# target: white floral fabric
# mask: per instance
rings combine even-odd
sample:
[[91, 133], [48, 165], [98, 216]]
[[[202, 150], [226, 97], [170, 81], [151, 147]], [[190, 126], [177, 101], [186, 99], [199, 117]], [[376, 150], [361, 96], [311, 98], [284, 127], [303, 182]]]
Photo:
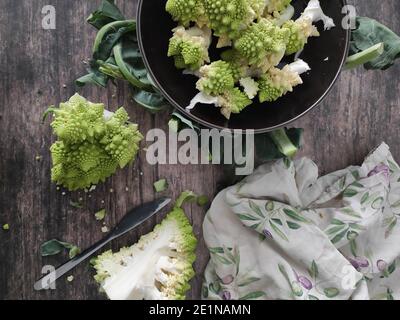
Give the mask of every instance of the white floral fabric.
[[367, 157], [361, 166], [353, 166], [319, 178], [317, 165], [306, 157], [295, 161], [282, 160], [261, 166], [255, 172], [240, 183], [221, 192], [215, 198], [205, 219], [203, 227], [204, 237], [210, 252], [210, 261], [206, 269], [202, 295], [204, 299], [294, 299], [307, 300], [330, 299], [400, 299], [400, 247], [400, 168], [393, 159], [388, 146], [383, 143]]

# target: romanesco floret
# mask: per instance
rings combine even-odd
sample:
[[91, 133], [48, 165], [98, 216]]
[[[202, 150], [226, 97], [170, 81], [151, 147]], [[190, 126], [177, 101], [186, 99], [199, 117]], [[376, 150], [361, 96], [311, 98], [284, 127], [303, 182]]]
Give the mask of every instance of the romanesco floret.
[[168, 56], [175, 58], [175, 64], [177, 68], [188, 69], [195, 71], [197, 70], [207, 62], [210, 62], [208, 51], [208, 49], [211, 43], [211, 30], [207, 28], [201, 29], [197, 27], [193, 27], [188, 30], [181, 26], [174, 29], [174, 35], [170, 40], [168, 52]]
[[233, 89], [235, 82], [233, 71], [230, 64], [224, 61], [220, 60], [204, 66], [200, 69], [200, 73], [201, 77], [197, 83], [197, 89], [209, 95], [217, 96], [221, 94], [226, 90]]
[[322, 20], [324, 25], [324, 29], [328, 30], [335, 26], [333, 19], [325, 15], [320, 4], [319, 0], [310, 0], [306, 8], [299, 18], [295, 21], [288, 21], [283, 25], [283, 29], [289, 30], [290, 35], [290, 39], [288, 43], [287, 48], [286, 54], [289, 55], [302, 50], [307, 42], [309, 37], [318, 36], [320, 35], [317, 28], [312, 24], [318, 21]]
[[287, 93], [292, 92], [294, 87], [298, 85], [304, 83], [299, 75], [311, 69], [309, 67], [303, 60], [298, 60], [291, 64], [287, 65], [282, 69], [275, 68], [271, 68], [268, 73], [262, 76], [258, 82], [259, 88], [259, 99], [261, 103], [266, 102], [266, 101], [271, 102], [275, 101]]
[[201, 27], [207, 23], [206, 18], [204, 14], [203, 0], [168, 0], [166, 4], [166, 11], [171, 14], [172, 18], [176, 21], [184, 26], [188, 26], [191, 22], [195, 22]]
[[228, 119], [230, 119], [231, 114], [235, 114], [239, 113], [253, 102], [249, 99], [247, 95], [238, 88], [234, 88], [224, 92], [221, 96], [218, 97], [218, 101], [216, 105], [221, 107], [221, 114], [225, 116]]
[[268, 54], [285, 50], [289, 32], [287, 29], [282, 29], [275, 25], [267, 19], [263, 19], [258, 22], [253, 24], [245, 31], [241, 37], [236, 40], [234, 44], [235, 48], [243, 57], [247, 58], [251, 65], [259, 63]]
[[228, 38], [233, 39], [239, 36], [241, 31], [245, 29], [256, 17], [257, 15], [252, 6], [255, 1], [243, 0], [203, 0], [205, 12], [208, 19], [210, 28], [213, 29], [216, 36], [227, 36]]
[[249, 70], [248, 61], [243, 57], [235, 50], [233, 49], [232, 49], [224, 51], [221, 55], [221, 59], [226, 62], [228, 62], [231, 68], [231, 69], [235, 83], [239, 81], [241, 78], [246, 77]]
[[287, 21], [282, 27], [283, 29], [288, 30], [289, 34], [289, 40], [286, 47], [286, 55], [293, 54], [303, 49], [307, 42], [309, 37], [315, 36], [319, 36], [319, 33], [316, 27], [312, 24], [312, 20], [308, 18], [300, 18], [295, 21], [291, 20]]
[[140, 238], [138, 242], [130, 247], [121, 249], [118, 253], [107, 251], [96, 258], [93, 262], [96, 272], [95, 279], [111, 300], [184, 300], [186, 292], [191, 288], [189, 282], [194, 275], [193, 264], [196, 258], [195, 253], [197, 242], [190, 224], [183, 210], [176, 205], [172, 212], [150, 233]]
[[129, 117], [125, 110], [121, 108], [107, 119], [104, 116], [104, 105], [91, 103], [76, 93], [67, 103], [61, 103], [59, 108], [53, 110], [54, 120], [51, 125], [58, 139], [51, 148], [53, 166], [52, 171], [52, 181], [70, 190], [85, 189], [104, 180], [115, 173], [118, 167], [123, 168], [133, 160], [139, 149], [139, 142], [143, 138], [135, 124], [128, 124]]

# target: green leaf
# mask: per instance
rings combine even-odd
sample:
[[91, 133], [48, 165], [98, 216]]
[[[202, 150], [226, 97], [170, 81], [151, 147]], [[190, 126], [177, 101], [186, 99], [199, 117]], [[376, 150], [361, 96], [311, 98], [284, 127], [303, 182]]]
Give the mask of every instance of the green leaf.
[[313, 295], [308, 294], [310, 295], [308, 295], [308, 300], [320, 300], [320, 299]]
[[368, 201], [369, 197], [369, 192], [368, 192], [364, 194], [361, 200], [361, 205], [363, 205]]
[[221, 290], [221, 286], [219, 282], [215, 281], [217, 282], [211, 283], [209, 285], [209, 290], [215, 294], [217, 294], [218, 295]]
[[346, 235], [349, 229], [348, 227], [347, 229], [340, 233], [335, 236], [331, 241], [334, 245], [335, 244], [342, 240]]
[[373, 19], [365, 17], [357, 17], [356, 21], [357, 25], [357, 29], [352, 30], [351, 39], [350, 54], [356, 54], [372, 47], [380, 43], [384, 43], [384, 52], [376, 58], [370, 61], [363, 66], [367, 69], [377, 69], [384, 70], [392, 66], [396, 59], [400, 57], [400, 37], [384, 25]]
[[178, 198], [175, 203], [175, 207], [177, 208], [181, 208], [184, 203], [187, 202], [191, 202], [196, 200], [197, 199], [197, 195], [192, 191], [187, 191], [189, 190], [182, 192]]
[[134, 92], [132, 97], [134, 101], [143, 107], [152, 112], [158, 112], [164, 109], [168, 106], [168, 104], [163, 97], [158, 93], [150, 92], [142, 90]]
[[250, 200], [249, 201], [249, 206], [254, 213], [256, 213], [259, 217], [264, 218], [265, 218], [265, 217], [260, 208], [254, 201]]
[[220, 255], [216, 254], [215, 253], [214, 258], [217, 260], [221, 263], [226, 265], [230, 265], [234, 263], [232, 262], [228, 259]]
[[260, 278], [256, 277], [248, 277], [250, 278], [246, 278], [239, 282], [238, 285], [239, 287], [243, 287], [260, 280]]
[[283, 239], [283, 240], [288, 241], [290, 240], [287, 237], [279, 228], [271, 219], [269, 222], [269, 223], [271, 227], [277, 235]]
[[157, 181], [153, 183], [153, 184], [155, 191], [155, 192], [159, 193], [164, 191], [167, 190], [168, 186], [168, 183], [166, 179], [161, 179]]
[[348, 208], [344, 208], [340, 210], [340, 212], [348, 216], [351, 216], [352, 217], [361, 219], [362, 217], [356, 212], [352, 209]]
[[281, 226], [283, 226], [283, 224], [281, 220], [277, 218], [272, 218], [274, 219], [270, 219], [273, 221], [277, 224]]
[[99, 29], [103, 27], [105, 25], [118, 20], [125, 20], [124, 16], [122, 14], [118, 8], [114, 3], [114, 1], [110, 0], [103, 0], [99, 8], [91, 14], [87, 20], [88, 23], [92, 25], [96, 28]]
[[255, 291], [257, 292], [252, 292], [244, 296], [239, 298], [239, 300], [253, 300], [261, 297], [266, 295], [266, 293], [262, 291]]
[[212, 253], [218, 253], [222, 254], [224, 253], [224, 249], [221, 247], [212, 247], [214, 248], [209, 248], [209, 251]]
[[284, 208], [283, 210], [286, 215], [292, 219], [296, 221], [307, 223], [309, 222], [308, 220], [301, 216], [297, 213], [294, 211], [290, 209]]
[[385, 238], [388, 238], [392, 233], [397, 223], [397, 218], [395, 217], [394, 216], [391, 222], [387, 228], [385, 232]]
[[384, 198], [383, 197], [379, 197], [377, 198], [372, 202], [371, 207], [376, 210], [381, 208], [384, 202]]
[[313, 279], [316, 279], [318, 277], [319, 273], [318, 267], [315, 261], [316, 260], [313, 260], [310, 268], [308, 271], [310, 275]]
[[259, 221], [260, 219], [255, 217], [249, 216], [251, 215], [241, 214], [237, 214], [237, 216], [238, 216], [240, 220], [245, 221]]
[[343, 225], [339, 226], [336, 226], [329, 228], [326, 232], [327, 235], [332, 235], [337, 233], [347, 227], [345, 226], [347, 225]]
[[331, 224], [336, 225], [338, 225], [342, 226], [346, 224], [345, 223], [337, 219], [332, 219]]
[[355, 190], [351, 189], [346, 189], [343, 194], [344, 197], [348, 198], [353, 197], [359, 193]]
[[394, 260], [392, 264], [389, 265], [388, 269], [388, 273], [391, 274], [395, 271], [396, 267], [396, 260]]
[[265, 205], [266, 212], [267, 211], [273, 211], [275, 206], [273, 201], [267, 201]]
[[288, 221], [286, 222], [289, 228], [293, 230], [296, 230], [301, 228], [302, 227], [298, 224], [290, 221]]
[[349, 223], [349, 227], [352, 229], [362, 231], [366, 230], [366, 228], [356, 223]]
[[351, 186], [359, 188], [365, 188], [363, 187], [365, 186], [360, 183], [356, 181], [357, 182], [353, 182], [351, 185]]
[[171, 118], [170, 122], [175, 123], [177, 123], [177, 126], [176, 131], [174, 130], [171, 131], [178, 132], [182, 130], [182, 129], [189, 128], [196, 131], [198, 133], [200, 132], [200, 128], [196, 125], [194, 125], [192, 121], [188, 119], [181, 114], [177, 112], [173, 112], [171, 116]]
[[49, 115], [49, 114], [53, 114], [54, 112], [55, 111], [59, 109], [54, 106], [50, 106], [43, 114], [42, 119], [42, 124], [44, 123]]
[[360, 175], [358, 171], [352, 171], [351, 173], [356, 180], [359, 180], [360, 179]]
[[41, 245], [41, 255], [42, 257], [55, 255], [60, 253], [61, 252], [65, 249], [72, 250], [72, 248], [75, 252], [77, 247], [69, 243], [60, 241], [56, 239], [52, 239], [52, 240], [46, 242]]
[[332, 287], [330, 288], [325, 288], [324, 291], [325, 296], [329, 298], [333, 298], [337, 296], [340, 292], [339, 289], [335, 288], [336, 287]]

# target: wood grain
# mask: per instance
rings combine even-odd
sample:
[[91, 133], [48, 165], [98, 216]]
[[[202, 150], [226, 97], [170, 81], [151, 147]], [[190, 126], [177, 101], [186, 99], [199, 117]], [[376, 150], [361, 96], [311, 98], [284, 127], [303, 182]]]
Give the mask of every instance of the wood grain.
[[[0, 226], [8, 222], [11, 229], [7, 232], [0, 229], [0, 299], [103, 299], [92, 279], [93, 273], [86, 263], [71, 273], [74, 277], [74, 282], [58, 281], [56, 290], [38, 293], [33, 290], [33, 284], [39, 275], [43, 265], [49, 264], [56, 265], [64, 261], [66, 254], [48, 258], [41, 258], [39, 252], [40, 243], [55, 237], [75, 244], [83, 248], [102, 238], [101, 224], [95, 221], [93, 214], [104, 207], [107, 211], [106, 223], [110, 228], [120, 219], [127, 209], [154, 198], [153, 182], [159, 178], [167, 178], [170, 183], [169, 194], [175, 197], [183, 190], [188, 189], [213, 197], [222, 178], [222, 169], [214, 166], [148, 165], [143, 151], [133, 166], [121, 171], [90, 194], [76, 192], [64, 194], [49, 181], [50, 169], [49, 147], [53, 140], [48, 124], [41, 125], [41, 115], [47, 106], [66, 100], [78, 90], [72, 82], [86, 70], [83, 61], [90, 56], [95, 30], [85, 23], [85, 19], [100, 1], [37, 0], [29, 1], [0, 0]], [[293, 125], [306, 128], [304, 149], [301, 153], [315, 160], [323, 173], [361, 162], [364, 156], [381, 141], [386, 141], [391, 147], [395, 158], [400, 159], [400, 147], [398, 143], [400, 115], [398, 111], [400, 101], [398, 76], [400, 69], [399, 65], [386, 72], [367, 72], [362, 69], [344, 72], [332, 92], [322, 105]], [[154, 127], [166, 128], [168, 114], [151, 115], [131, 102], [129, 88], [123, 85], [106, 89], [88, 87], [78, 91], [92, 101], [104, 101], [112, 110], [122, 105], [128, 109], [133, 121], [138, 122], [143, 133]], [[354, 0], [359, 14], [377, 18], [400, 33], [400, 1], [388, 0], [383, 2]], [[189, 298], [199, 298], [203, 271], [208, 258], [201, 231], [204, 209], [191, 205], [187, 211], [199, 239], [198, 258], [195, 266], [197, 273]], [[148, 232], [163, 218], [162, 214], [113, 244], [114, 249], [136, 241], [140, 235]], [[57, 30], [43, 30], [41, 26], [41, 8], [48, 4], [54, 5], [57, 11]], [[134, 16], [136, 1], [116, 1], [128, 18]], [[84, 209], [75, 209], [68, 203], [82, 197], [85, 204]]]

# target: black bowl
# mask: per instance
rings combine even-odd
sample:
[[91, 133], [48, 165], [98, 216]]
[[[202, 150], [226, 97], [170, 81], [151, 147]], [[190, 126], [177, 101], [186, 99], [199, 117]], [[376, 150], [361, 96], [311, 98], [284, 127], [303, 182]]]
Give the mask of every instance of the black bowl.
[[[253, 129], [258, 133], [270, 131], [287, 125], [305, 114], [320, 103], [330, 90], [337, 78], [347, 57], [350, 37], [350, 30], [345, 30], [342, 26], [343, 15], [341, 12], [346, 0], [320, 0], [322, 8], [326, 14], [334, 19], [336, 27], [328, 31], [323, 31], [322, 23], [318, 23], [318, 27], [321, 32], [321, 36], [310, 40], [301, 56], [310, 66], [312, 70], [302, 76], [304, 83], [276, 102], [260, 104], [256, 101], [239, 114], [232, 115], [229, 121], [221, 115], [219, 109], [211, 105], [197, 105], [189, 114], [185, 109], [189, 104], [191, 100], [198, 92], [195, 86], [197, 78], [190, 75], [183, 75], [181, 70], [176, 69], [172, 58], [167, 57], [168, 43], [172, 34], [171, 30], [177, 26], [165, 9], [166, 0], [140, 0], [137, 17], [137, 30], [140, 47], [146, 66], [159, 89], [170, 103], [189, 118], [207, 127], [222, 129]], [[294, 0], [293, 4], [296, 10], [297, 17], [307, 5], [308, 0]], [[212, 46], [210, 52], [212, 60], [217, 60], [220, 52]], [[328, 57], [328, 61], [323, 61]]]

